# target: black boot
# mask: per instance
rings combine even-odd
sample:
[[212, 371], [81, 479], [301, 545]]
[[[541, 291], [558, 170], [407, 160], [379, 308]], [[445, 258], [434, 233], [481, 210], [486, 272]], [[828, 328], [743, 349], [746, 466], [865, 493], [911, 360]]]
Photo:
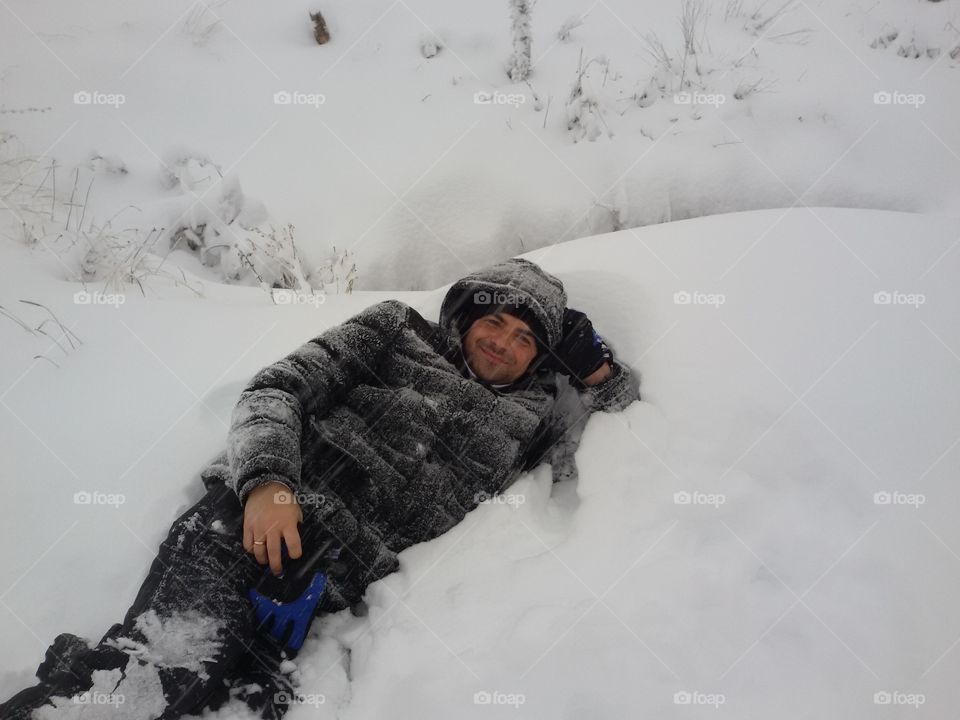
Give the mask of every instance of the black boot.
[[256, 637], [251, 653], [247, 654], [237, 666], [231, 679], [230, 695], [234, 698], [242, 700], [263, 720], [281, 720], [296, 695], [290, 675], [282, 672], [281, 668], [290, 653], [283, 648], [280, 643], [267, 633], [261, 633]]
[[90, 690], [93, 684], [92, 674], [95, 669], [107, 670], [125, 667], [129, 657], [120, 650], [109, 647], [90, 648], [85, 640], [69, 633], [59, 634], [46, 651], [44, 661], [38, 666], [36, 674], [40, 682], [36, 685], [22, 690], [0, 706], [0, 719], [5, 720], [29, 720], [35, 710], [45, 705], [52, 705], [51, 698], [65, 699]]

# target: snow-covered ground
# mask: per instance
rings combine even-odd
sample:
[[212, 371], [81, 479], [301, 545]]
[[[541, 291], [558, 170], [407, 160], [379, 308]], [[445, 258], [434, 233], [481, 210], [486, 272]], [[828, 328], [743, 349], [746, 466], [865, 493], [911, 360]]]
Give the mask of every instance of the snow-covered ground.
[[[297, 661], [307, 704], [293, 708], [290, 718], [686, 717], [709, 710], [711, 717], [945, 717], [958, 702], [960, 534], [956, 520], [960, 419], [956, 398], [960, 343], [956, 224], [943, 218], [891, 212], [797, 208], [722, 215], [581, 239], [529, 255], [565, 282], [573, 305], [587, 312], [621, 358], [641, 372], [643, 400], [622, 413], [591, 416], [578, 454], [579, 482], [553, 485], [549, 465], [524, 476], [508, 491], [509, 503], [481, 506], [449, 534], [401, 553], [402, 570], [369, 588], [369, 617], [332, 616], [317, 624]], [[2, 403], [4, 515], [0, 537], [5, 546], [0, 695], [26, 684], [47, 642], [65, 629], [94, 639], [121, 618], [170, 522], [201, 494], [198, 468], [222, 447], [230, 410], [245, 379], [304, 340], [386, 295], [380, 293], [333, 296], [320, 306], [273, 305], [259, 289], [211, 286], [205, 300], [172, 286], [156, 301], [130, 292], [121, 306], [73, 304], [79, 285], [51, 279], [28, 249], [9, 247], [2, 268], [5, 297], [42, 301], [84, 343], [64, 352], [8, 322], [3, 325]], [[444, 288], [431, 292], [393, 294], [435, 319]], [[17, 303], [16, 313], [30, 325], [44, 318], [42, 309]], [[899, 705], [878, 708], [874, 694], [887, 692]], [[86, 491], [102, 503], [75, 504], [74, 493]], [[722, 704], [693, 709], [676, 700]], [[491, 692], [492, 704], [474, 703], [482, 692]]]
[[[357, 289], [434, 289], [493, 257], [508, 257], [564, 240], [674, 219], [751, 209], [810, 205], [960, 212], [960, 86], [960, 24], [957, 2], [882, 0], [875, 2], [710, 0], [690, 42], [697, 54], [684, 57], [680, 2], [624, 0], [541, 2], [533, 9], [533, 73], [527, 83], [510, 83], [503, 70], [511, 50], [507, 2], [467, 6], [436, 0], [386, 0], [321, 3], [332, 37], [325, 46], [314, 43], [307, 0], [276, 5], [242, 0], [167, 4], [106, 0], [89, 3], [6, 0], [0, 10], [0, 129], [17, 135], [5, 150], [42, 156], [27, 178], [40, 185], [53, 158], [57, 159], [57, 188], [84, 206], [83, 229], [109, 227], [164, 254], [175, 231], [204, 225], [208, 247], [263, 240], [248, 228], [293, 225], [300, 252], [311, 270], [348, 248], [358, 265]], [[33, 233], [52, 237], [79, 224], [80, 209], [71, 220], [26, 216]], [[239, 273], [253, 283], [236, 256], [203, 271], [213, 277]], [[582, 92], [574, 108], [568, 102], [582, 65]], [[561, 41], [557, 32], [570, 18], [583, 20]], [[184, 239], [171, 260], [189, 261]], [[439, 53], [425, 58], [423, 44], [440, 43]]]
[[[510, 83], [503, 70], [511, 51], [508, 5], [413, 0], [274, 4], [237, 0], [175, 3], [2, 0], [0, 7], [0, 509], [0, 701], [27, 684], [53, 636], [67, 630], [95, 640], [125, 613], [170, 522], [202, 494], [198, 470], [223, 447], [230, 412], [244, 383], [256, 370], [376, 301], [396, 296], [435, 319], [446, 284], [491, 261], [523, 253], [565, 281], [572, 306], [587, 312], [618, 355], [641, 374], [643, 403], [591, 417], [578, 454], [579, 481], [554, 485], [547, 465], [519, 479], [507, 504], [483, 505], [446, 536], [402, 553], [402, 571], [369, 588], [370, 616], [337, 615], [317, 624], [297, 663], [306, 700], [289, 718], [578, 718], [667, 717], [808, 718], [947, 717], [960, 702], [960, 528], [957, 523], [959, 460], [960, 272], [960, 5], [955, 1], [708, 0], [685, 60], [680, 2], [622, 0], [536, 2], [532, 17], [534, 70], [528, 83]], [[326, 292], [286, 303], [262, 290], [274, 284]], [[307, 14], [320, 8], [332, 41], [317, 46]], [[570, 102], [579, 67], [584, 68], [580, 96]]]

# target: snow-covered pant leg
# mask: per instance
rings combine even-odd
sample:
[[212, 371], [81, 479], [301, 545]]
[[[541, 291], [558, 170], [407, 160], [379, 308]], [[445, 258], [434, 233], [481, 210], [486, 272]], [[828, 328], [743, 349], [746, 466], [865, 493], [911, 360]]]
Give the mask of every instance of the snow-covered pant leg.
[[[253, 651], [253, 612], [246, 590], [263, 574], [263, 568], [242, 546], [243, 509], [234, 491], [224, 485], [213, 485], [198, 503], [184, 513], [174, 522], [121, 626], [112, 628], [101, 642], [119, 647], [129, 654], [143, 674], [151, 676], [155, 673], [163, 694], [163, 718], [167, 720], [202, 707], [208, 698], [222, 687], [225, 678], [243, 655]], [[139, 688], [132, 684], [129, 694], [139, 700]], [[117, 688], [119, 693], [130, 680], [126, 677]], [[131, 676], [129, 662], [125, 676]]]
[[[172, 524], [124, 621], [113, 626], [94, 648], [78, 653], [74, 665], [91, 679], [89, 698], [99, 699], [101, 717], [121, 717], [125, 720], [171, 720], [185, 713], [198, 711], [211, 699], [221, 695], [228, 674], [246, 654], [253, 652], [254, 616], [246, 591], [263, 573], [263, 568], [242, 548], [242, 507], [234, 491], [223, 485], [216, 485]], [[62, 717], [69, 698], [54, 698], [34, 715], [39, 720]]]

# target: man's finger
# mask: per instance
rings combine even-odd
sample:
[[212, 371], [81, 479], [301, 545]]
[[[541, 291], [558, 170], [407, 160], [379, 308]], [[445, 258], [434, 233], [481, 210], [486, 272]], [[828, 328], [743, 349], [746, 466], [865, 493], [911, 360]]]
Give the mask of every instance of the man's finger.
[[292, 559], [296, 559], [301, 557], [302, 553], [301, 541], [299, 533], [296, 527], [291, 527], [285, 531], [284, 535], [289, 557]]
[[245, 521], [243, 526], [242, 539], [243, 546], [246, 552], [252, 553], [254, 549], [253, 542], [253, 531], [250, 523]]
[[267, 539], [263, 536], [257, 537], [256, 533], [252, 533], [252, 542], [254, 554], [256, 559], [259, 564], [264, 565], [268, 562], [266, 543], [257, 543], [258, 541]]
[[279, 575], [282, 571], [281, 547], [280, 543], [282, 535], [279, 530], [274, 529], [269, 532], [267, 536], [267, 552], [269, 557], [270, 567], [275, 575]]

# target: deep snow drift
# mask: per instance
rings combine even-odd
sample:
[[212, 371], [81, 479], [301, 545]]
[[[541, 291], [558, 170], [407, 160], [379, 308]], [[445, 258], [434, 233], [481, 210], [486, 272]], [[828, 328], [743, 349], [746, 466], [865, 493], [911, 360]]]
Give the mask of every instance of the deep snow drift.
[[[509, 488], [506, 502], [481, 506], [450, 534], [403, 552], [401, 570], [368, 590], [369, 617], [331, 616], [316, 624], [297, 663], [304, 703], [289, 718], [488, 718], [757, 717], [944, 717], [958, 705], [960, 534], [956, 520], [960, 419], [956, 398], [960, 343], [956, 218], [818, 208], [736, 213], [587, 238], [528, 254], [565, 282], [572, 306], [586, 311], [617, 354], [641, 374], [642, 400], [621, 413], [591, 416], [578, 453], [579, 481], [553, 484], [549, 466], [541, 466]], [[0, 696], [26, 685], [47, 644], [62, 630], [97, 638], [125, 612], [169, 523], [202, 493], [197, 471], [223, 445], [229, 413], [245, 379], [307, 338], [386, 296], [398, 297], [435, 319], [445, 287], [422, 293], [354, 293], [313, 305], [274, 305], [260, 289], [207, 285], [205, 299], [153, 277], [148, 300], [129, 287], [121, 304], [75, 304], [80, 285], [53, 279], [59, 265], [47, 254], [8, 244], [0, 268], [3, 307], [34, 328], [47, 313], [18, 299], [44, 303], [83, 345], [32, 334], [0, 317], [0, 426], [4, 496], [0, 538], [7, 550], [0, 594]], [[241, 708], [227, 707], [218, 715], [246, 717]]]

